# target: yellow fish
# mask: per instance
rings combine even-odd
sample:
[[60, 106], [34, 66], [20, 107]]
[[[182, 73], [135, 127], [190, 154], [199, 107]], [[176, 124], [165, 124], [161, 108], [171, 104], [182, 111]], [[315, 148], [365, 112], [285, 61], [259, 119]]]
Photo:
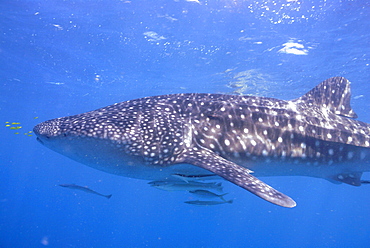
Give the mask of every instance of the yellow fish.
[[10, 127], [11, 130], [17, 130], [22, 128], [22, 126], [18, 126], [14, 127]]

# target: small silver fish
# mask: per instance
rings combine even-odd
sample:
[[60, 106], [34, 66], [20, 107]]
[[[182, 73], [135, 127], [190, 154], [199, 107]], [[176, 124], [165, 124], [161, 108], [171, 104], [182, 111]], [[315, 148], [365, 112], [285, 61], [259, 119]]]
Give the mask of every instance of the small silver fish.
[[224, 201], [227, 201], [222, 197], [229, 193], [219, 194], [217, 194], [207, 190], [191, 190], [193, 191], [189, 191], [189, 192], [198, 196], [199, 197], [207, 199], [218, 198], [219, 198]]
[[192, 181], [187, 183], [186, 182], [176, 181], [177, 182], [171, 181], [153, 181], [149, 183], [150, 185], [159, 189], [160, 189], [168, 191], [189, 191], [201, 189], [209, 189], [216, 190], [222, 192], [223, 186], [222, 188], [222, 183], [214, 183], [216, 182], [209, 183], [205, 183]]
[[205, 201], [195, 200], [193, 201], [185, 201], [184, 203], [195, 205], [207, 206], [212, 205], [218, 205], [227, 203], [231, 204], [233, 201], [234, 200], [224, 201]]
[[92, 190], [86, 186], [81, 186], [74, 184], [59, 184], [59, 186], [67, 188], [80, 190], [85, 192], [88, 193], [94, 194], [105, 197], [108, 199], [110, 199], [112, 195], [113, 194], [108, 195], [104, 195], [93, 190]]
[[220, 178], [215, 174], [211, 174], [193, 175], [175, 174], [171, 175], [176, 178], [184, 181], [188, 183], [191, 181], [201, 180], [208, 179], [216, 179], [217, 177]]

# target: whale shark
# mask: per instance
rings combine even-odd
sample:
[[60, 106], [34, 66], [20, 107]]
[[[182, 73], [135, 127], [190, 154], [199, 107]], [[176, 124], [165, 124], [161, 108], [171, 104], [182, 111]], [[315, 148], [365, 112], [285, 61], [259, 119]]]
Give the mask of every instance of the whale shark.
[[35, 126], [34, 131], [39, 142], [51, 149], [72, 159], [99, 170], [127, 177], [160, 181], [170, 180], [175, 175], [195, 175], [215, 174], [274, 204], [289, 208], [296, 206], [295, 201], [258, 178], [268, 176], [304, 176], [322, 178], [335, 183], [345, 183], [356, 187], [368, 182], [361, 180], [362, 173], [370, 171], [370, 124], [356, 120], [357, 116], [350, 105], [351, 92], [349, 81], [342, 77], [333, 77], [324, 81], [299, 98], [291, 100], [282, 100], [264, 97], [198, 93], [173, 94], [147, 97], [118, 103], [89, 112], [45, 121]]

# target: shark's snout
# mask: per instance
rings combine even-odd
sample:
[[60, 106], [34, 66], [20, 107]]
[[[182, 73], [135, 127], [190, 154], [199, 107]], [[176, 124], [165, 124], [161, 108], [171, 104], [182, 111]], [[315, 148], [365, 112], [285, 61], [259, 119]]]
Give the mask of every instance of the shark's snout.
[[37, 137], [37, 140], [42, 143], [43, 140], [46, 140], [53, 137], [59, 136], [61, 132], [60, 126], [57, 118], [52, 120], [47, 121], [37, 124], [33, 129], [33, 131]]

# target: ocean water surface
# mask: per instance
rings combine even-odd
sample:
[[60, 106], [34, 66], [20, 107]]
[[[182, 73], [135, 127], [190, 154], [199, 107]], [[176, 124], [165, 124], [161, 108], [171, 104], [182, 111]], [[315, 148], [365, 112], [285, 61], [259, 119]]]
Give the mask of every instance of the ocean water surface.
[[[31, 131], [34, 125], [45, 120], [85, 112], [118, 102], [148, 96], [186, 92], [243, 94], [273, 97], [287, 100], [299, 97], [325, 79], [335, 76], [343, 76], [351, 81], [352, 93], [351, 105], [362, 121], [370, 123], [370, 2], [357, 0], [263, 0], [259, 1], [239, 0], [74, 0], [0, 0], [0, 110], [1, 114], [0, 187], [0, 247], [280, 247], [368, 247], [370, 239], [370, 185], [355, 187], [342, 184], [337, 185], [323, 179], [303, 177], [269, 177], [262, 180], [295, 199], [298, 205], [292, 210], [273, 205], [228, 182], [220, 180], [233, 203], [214, 206], [196, 206], [183, 203], [195, 198], [187, 192], [167, 192], [150, 187], [145, 180], [132, 179], [104, 173], [73, 161], [42, 146]], [[113, 194], [110, 199], [80, 191], [62, 188], [57, 185], [71, 183], [89, 187], [103, 194]], [[370, 173], [364, 173], [363, 178], [370, 181]]]

